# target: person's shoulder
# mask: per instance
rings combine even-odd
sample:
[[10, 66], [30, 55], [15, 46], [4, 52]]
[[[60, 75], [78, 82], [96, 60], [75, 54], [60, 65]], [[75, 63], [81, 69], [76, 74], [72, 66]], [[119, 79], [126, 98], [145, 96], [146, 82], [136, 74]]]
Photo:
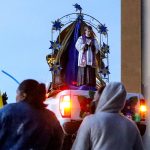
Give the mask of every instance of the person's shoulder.
[[4, 113], [9, 112], [11, 112], [12, 113], [18, 110], [19, 111], [20, 109], [20, 111], [27, 108], [28, 106], [28, 104], [24, 102], [18, 102], [14, 103], [6, 104], [0, 111], [1, 112], [6, 112]]
[[89, 123], [90, 124], [95, 120], [95, 116], [96, 115], [92, 114], [87, 116], [83, 119], [84, 123]]
[[82, 35], [77, 38], [80, 40], [82, 40], [83, 39]]
[[52, 111], [45, 108], [44, 110], [46, 111], [44, 111], [46, 115], [47, 114], [46, 116], [50, 116], [48, 118], [53, 120], [58, 121], [58, 120], [54, 112], [52, 112]]
[[44, 108], [45, 112], [50, 115], [54, 117], [55, 117], [54, 111], [53, 113], [51, 110]]
[[7, 104], [3, 106], [4, 107], [0, 109], [0, 111], [3, 111], [11, 109], [14, 107], [15, 107], [16, 103], [9, 103], [11, 104]]
[[[104, 121], [100, 119], [102, 118], [97, 118], [97, 115], [96, 114], [92, 114], [87, 116], [83, 119], [82, 126], [82, 128], [91, 129], [92, 129], [94, 125], [95, 127], [100, 124], [102, 123], [103, 124], [102, 122]], [[101, 121], [100, 122], [100, 120], [101, 120]]]
[[131, 128], [135, 129], [136, 131], [138, 129], [136, 123], [132, 120], [128, 118], [127, 117], [122, 115], [122, 118], [123, 116], [125, 123], [126, 121], [126, 125], [127, 125]]
[[6, 115], [11, 114], [15, 111], [13, 111], [15, 106], [16, 106], [16, 103], [9, 103], [11, 104], [7, 104], [3, 106], [4, 107], [0, 109], [0, 115], [3, 115], [1, 114]]

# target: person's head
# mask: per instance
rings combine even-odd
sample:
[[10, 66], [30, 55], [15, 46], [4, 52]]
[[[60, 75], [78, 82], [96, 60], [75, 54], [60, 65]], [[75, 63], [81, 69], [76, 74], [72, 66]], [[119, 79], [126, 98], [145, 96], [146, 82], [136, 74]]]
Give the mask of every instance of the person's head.
[[84, 28], [84, 32], [87, 37], [93, 37], [93, 31], [91, 26], [85, 26]]
[[93, 101], [98, 102], [103, 91], [105, 87], [106, 86], [102, 86], [95, 92]]
[[17, 102], [21, 101], [25, 101], [33, 106], [38, 108], [42, 108], [46, 106], [45, 105], [43, 102], [45, 101], [46, 97], [46, 88], [44, 83], [40, 83], [35, 80], [31, 79], [27, 79], [20, 83], [20, 84], [17, 90], [16, 100]]
[[91, 103], [91, 113], [94, 114], [99, 100], [102, 93], [105, 87], [106, 86], [102, 86], [95, 92], [93, 101]]
[[123, 84], [119, 82], [109, 82], [111, 83], [107, 84], [102, 93], [99, 100], [96, 110], [96, 112], [102, 111], [107, 112], [120, 112], [124, 106], [125, 102], [126, 94], [126, 90]]

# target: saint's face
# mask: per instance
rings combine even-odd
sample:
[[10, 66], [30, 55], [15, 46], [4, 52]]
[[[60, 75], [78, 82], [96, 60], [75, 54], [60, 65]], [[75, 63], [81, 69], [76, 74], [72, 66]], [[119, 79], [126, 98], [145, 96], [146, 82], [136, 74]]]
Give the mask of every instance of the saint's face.
[[87, 29], [85, 31], [85, 35], [88, 37], [92, 36], [91, 35], [91, 30]]

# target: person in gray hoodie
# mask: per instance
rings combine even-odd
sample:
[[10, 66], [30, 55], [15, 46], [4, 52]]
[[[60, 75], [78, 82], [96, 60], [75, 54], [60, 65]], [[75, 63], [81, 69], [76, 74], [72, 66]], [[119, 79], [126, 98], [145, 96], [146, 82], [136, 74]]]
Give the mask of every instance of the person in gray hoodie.
[[125, 88], [122, 83], [118, 82], [110, 82], [104, 89], [98, 103], [95, 114], [87, 116], [83, 121], [78, 131], [77, 136], [74, 143], [72, 147], [72, 150], [143, 150], [143, 146], [140, 134], [136, 125], [132, 120], [130, 120], [121, 114], [121, 111], [125, 104], [126, 92]]

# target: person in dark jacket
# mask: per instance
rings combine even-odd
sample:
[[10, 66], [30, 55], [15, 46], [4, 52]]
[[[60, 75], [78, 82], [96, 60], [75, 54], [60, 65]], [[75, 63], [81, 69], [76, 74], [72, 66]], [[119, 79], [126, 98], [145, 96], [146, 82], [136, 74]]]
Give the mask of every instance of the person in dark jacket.
[[138, 129], [135, 123], [121, 114], [121, 110], [123, 107], [125, 103], [126, 93], [126, 91], [122, 83], [118, 82], [111, 82], [105, 87], [99, 99], [95, 114], [87, 116], [83, 121], [78, 131], [78, 133], [72, 148], [72, 150], [144, 150], [140, 134]]
[[3, 107], [0, 111], [0, 150], [60, 150], [62, 146], [64, 134], [59, 122], [56, 117], [54, 113], [46, 109], [46, 107], [44, 103], [46, 96], [46, 91], [45, 84], [42, 83], [38, 83], [36, 80], [28, 79], [22, 82], [19, 86], [17, 90], [17, 94], [16, 99], [17, 103], [8, 104]]

